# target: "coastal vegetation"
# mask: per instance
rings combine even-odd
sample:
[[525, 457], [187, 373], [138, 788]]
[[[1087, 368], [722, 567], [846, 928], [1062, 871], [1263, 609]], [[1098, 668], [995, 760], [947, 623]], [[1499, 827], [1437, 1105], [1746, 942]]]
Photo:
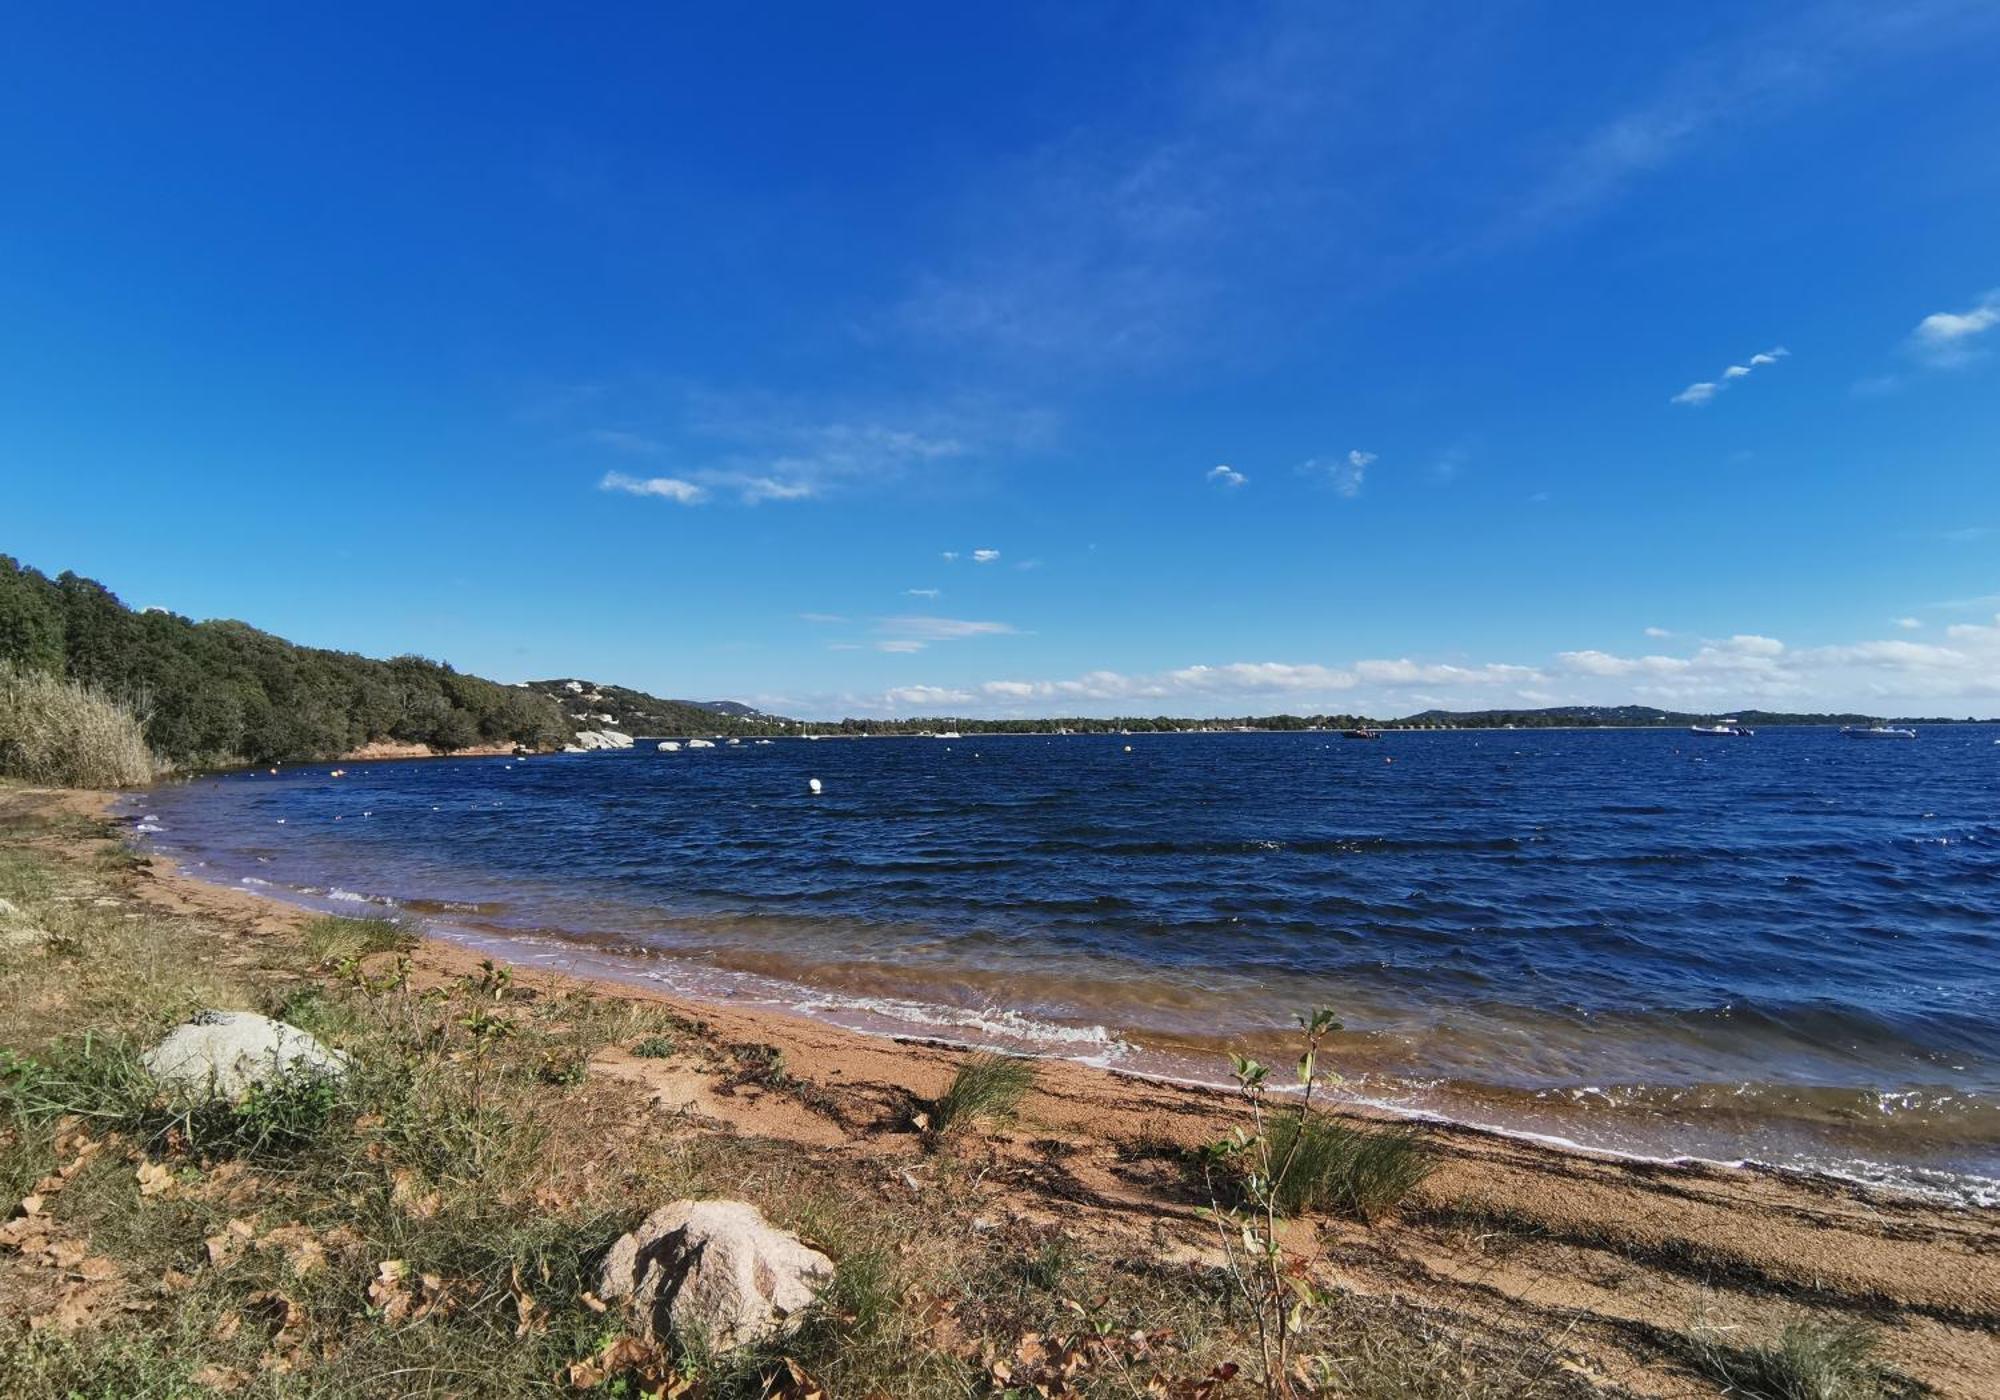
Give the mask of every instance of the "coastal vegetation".
[[[379, 741], [421, 744], [446, 753], [483, 744], [559, 745], [572, 732], [555, 704], [541, 695], [457, 672], [447, 665], [412, 655], [381, 661], [341, 652], [301, 647], [234, 620], [197, 622], [160, 609], [132, 610], [102, 585], [69, 572], [52, 579], [0, 555], [0, 659], [19, 672], [69, 681], [91, 695], [140, 710], [146, 746], [179, 767], [327, 759]], [[13, 731], [0, 728], [0, 743]]]
[[1022, 1057], [993, 1054], [974, 1054], [958, 1069], [945, 1093], [936, 1100], [929, 1113], [929, 1128], [939, 1136], [971, 1128], [982, 1122], [1002, 1122], [1010, 1119], [1035, 1081], [1036, 1074], [1033, 1062]]
[[162, 766], [148, 745], [142, 718], [132, 708], [90, 684], [26, 668], [0, 656], [0, 776], [56, 786], [104, 788], [134, 785], [151, 781]]
[[[700, 1400], [1049, 1396], [1225, 1400], [1285, 1394], [1456, 1400], [1568, 1400], [1639, 1393], [1863, 1400], [1912, 1391], [1898, 1368], [1923, 1367], [1946, 1393], [1978, 1394], [1997, 1313], [1977, 1270], [1994, 1237], [1977, 1217], [1712, 1169], [1637, 1169], [1449, 1130], [1409, 1129], [1425, 1170], [1394, 1209], [1359, 1210], [1342, 1194], [1344, 1141], [1308, 1125], [1364, 1126], [1284, 1095], [1254, 1103], [1045, 1063], [1021, 1093], [998, 1092], [986, 1058], [937, 1047], [836, 1039], [719, 1008], [699, 1011], [533, 973], [516, 977], [377, 920], [329, 920], [202, 890], [123, 848], [118, 828], [55, 796], [0, 788], [0, 1384], [17, 1396], [661, 1396]], [[718, 1355], [677, 1336], [645, 1338], [597, 1290], [605, 1252], [661, 1201], [742, 1198], [835, 1262], [835, 1276], [788, 1333]], [[189, 1101], [149, 1079], [139, 1048], [204, 1007], [256, 1009], [345, 1055], [345, 1076], [285, 1078], [232, 1104]], [[956, 1089], [969, 1107], [950, 1137], [927, 1142], [909, 1120]], [[1327, 1017], [1308, 1046], [1310, 1079], [1333, 1027]], [[1190, 1168], [1215, 1161], [1213, 1196]], [[1795, 1236], [1795, 1259], [1759, 1244]]]

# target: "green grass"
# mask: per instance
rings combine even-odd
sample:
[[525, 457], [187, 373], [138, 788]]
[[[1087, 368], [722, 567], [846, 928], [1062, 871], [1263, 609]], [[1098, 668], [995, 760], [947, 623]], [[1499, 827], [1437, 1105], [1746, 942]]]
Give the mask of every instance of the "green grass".
[[674, 1038], [662, 1035], [655, 1035], [642, 1038], [631, 1046], [631, 1053], [638, 1058], [656, 1059], [669, 1058], [675, 1054], [677, 1047]]
[[1021, 1057], [985, 1053], [972, 1055], [960, 1066], [946, 1092], [933, 1103], [930, 1113], [930, 1130], [939, 1135], [968, 1130], [983, 1122], [1003, 1122], [1011, 1119], [1023, 1098], [1035, 1083], [1039, 1072], [1033, 1061]]
[[1699, 1329], [1694, 1337], [1695, 1365], [1707, 1376], [1744, 1400], [1876, 1400], [1896, 1392], [1889, 1387], [1890, 1376], [1872, 1360], [1880, 1342], [1876, 1330], [1863, 1323], [1800, 1321], [1786, 1325], [1772, 1344], [1738, 1347], [1725, 1342], [1713, 1329]]
[[415, 937], [395, 921], [385, 917], [355, 918], [336, 916], [322, 916], [311, 921], [304, 930], [306, 948], [313, 961], [321, 964], [342, 962], [384, 952], [403, 952], [415, 945]]
[[1436, 1166], [1434, 1154], [1418, 1131], [1404, 1127], [1356, 1128], [1316, 1112], [1304, 1116], [1280, 1112], [1270, 1124], [1271, 1159], [1278, 1208], [1287, 1216], [1326, 1211], [1372, 1221], [1388, 1214], [1430, 1175]]

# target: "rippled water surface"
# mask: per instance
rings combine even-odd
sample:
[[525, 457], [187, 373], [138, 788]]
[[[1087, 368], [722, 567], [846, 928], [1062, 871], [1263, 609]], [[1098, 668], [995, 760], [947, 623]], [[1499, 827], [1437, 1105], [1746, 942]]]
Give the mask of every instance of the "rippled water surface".
[[805, 1010], [850, 1025], [1052, 1050], [1160, 1073], [1217, 1079], [1224, 1047], [1271, 1045], [1297, 1008], [1330, 1003], [1348, 1024], [1336, 1054], [1357, 1097], [1624, 1150], [1804, 1165], [1990, 1199], [2000, 1156], [2000, 727], [1951, 725], [1909, 742], [1854, 742], [1826, 729], [1767, 730], [1746, 741], [1653, 730], [1396, 733], [1371, 743], [1319, 733], [787, 742], [696, 751], [380, 763], [219, 776], [147, 794], [140, 829], [208, 877], [345, 908], [384, 903], [522, 959]]

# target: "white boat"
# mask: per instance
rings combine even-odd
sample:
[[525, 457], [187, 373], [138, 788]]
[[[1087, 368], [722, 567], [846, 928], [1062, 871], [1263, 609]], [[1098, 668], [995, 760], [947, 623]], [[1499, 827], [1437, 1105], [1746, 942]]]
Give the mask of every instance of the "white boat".
[[682, 746], [679, 742], [671, 741], [662, 741], [657, 744], [657, 751], [662, 752], [676, 752], [680, 750]]
[[711, 749], [716, 746], [712, 741], [701, 739], [692, 739], [687, 742], [686, 748], [691, 749]]
[[1919, 737], [1914, 729], [1885, 725], [1872, 726], [1844, 726], [1840, 732], [1845, 737], [1860, 739], [1907, 739], [1912, 740]]
[[934, 735], [935, 738], [943, 740], [956, 740], [962, 737], [958, 731], [945, 731]]
[[1753, 737], [1755, 731], [1741, 724], [1733, 718], [1725, 718], [1710, 726], [1690, 725], [1690, 733], [1710, 737]]

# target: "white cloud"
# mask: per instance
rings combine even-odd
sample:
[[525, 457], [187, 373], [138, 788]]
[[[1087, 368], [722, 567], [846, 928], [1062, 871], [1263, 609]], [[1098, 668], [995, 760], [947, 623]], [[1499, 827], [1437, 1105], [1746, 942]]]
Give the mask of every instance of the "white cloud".
[[1656, 639], [1665, 639], [1674, 635], [1670, 630], [1654, 626], [1649, 626], [1644, 629], [1644, 635], [1649, 638]]
[[1206, 480], [1231, 488], [1241, 487], [1247, 483], [1248, 477], [1227, 465], [1216, 465], [1206, 475]]
[[683, 505], [699, 504], [707, 498], [708, 493], [702, 486], [678, 478], [660, 477], [640, 479], [615, 471], [605, 473], [599, 484], [599, 490], [670, 500]]
[[1972, 306], [1962, 312], [1939, 312], [1926, 316], [1910, 334], [1908, 348], [1916, 357], [1935, 367], [1949, 368], [1965, 365], [1984, 352], [1978, 343], [1987, 332], [2000, 323], [2000, 288], [1986, 293]]
[[941, 590], [936, 588], [910, 588], [903, 591], [908, 596], [922, 598], [930, 600], [935, 600], [941, 597]]
[[975, 563], [984, 564], [994, 562], [1001, 558], [1001, 553], [998, 549], [983, 548], [973, 550], [971, 557]]
[[1732, 364], [1722, 371], [1718, 381], [1701, 381], [1693, 383], [1672, 397], [1670, 403], [1691, 406], [1699, 406], [1709, 403], [1721, 392], [1732, 384], [1750, 376], [1755, 369], [1774, 364], [1790, 355], [1789, 350], [1780, 346], [1751, 356], [1746, 364]]
[[804, 621], [817, 624], [844, 624], [848, 619], [844, 616], [827, 613], [815, 612], [805, 612], [799, 614], [799, 618]]
[[[1754, 708], [1851, 711], [1885, 716], [2000, 709], [2000, 616], [1989, 622], [1954, 624], [1940, 644], [1883, 638], [1802, 649], [1754, 632], [1701, 641], [1679, 654], [1620, 655], [1592, 648], [1559, 652], [1548, 665], [1381, 657], [1343, 664], [1274, 660], [1195, 664], [1139, 674], [1100, 669], [1062, 678], [1005, 677], [977, 683], [904, 687], [881, 698], [839, 697], [833, 707], [886, 708], [948, 704], [987, 714], [1137, 713], [1234, 714], [1273, 712], [1401, 715], [1428, 708], [1467, 709], [1516, 706], [1646, 704], [1709, 714]], [[878, 645], [907, 654], [935, 641], [1014, 630], [1004, 624], [884, 618]]]
[[958, 560], [960, 556], [958, 552], [954, 551], [943, 551], [940, 556], [945, 562], [954, 562]]
[[972, 693], [962, 690], [926, 685], [914, 685], [890, 689], [885, 692], [885, 698], [892, 707], [906, 706], [920, 708], [969, 703], [973, 698]]
[[1901, 617], [1894, 620], [1894, 625], [1900, 629], [1907, 630], [1918, 630], [1922, 628], [1923, 624], [1920, 619], [1913, 617]]

